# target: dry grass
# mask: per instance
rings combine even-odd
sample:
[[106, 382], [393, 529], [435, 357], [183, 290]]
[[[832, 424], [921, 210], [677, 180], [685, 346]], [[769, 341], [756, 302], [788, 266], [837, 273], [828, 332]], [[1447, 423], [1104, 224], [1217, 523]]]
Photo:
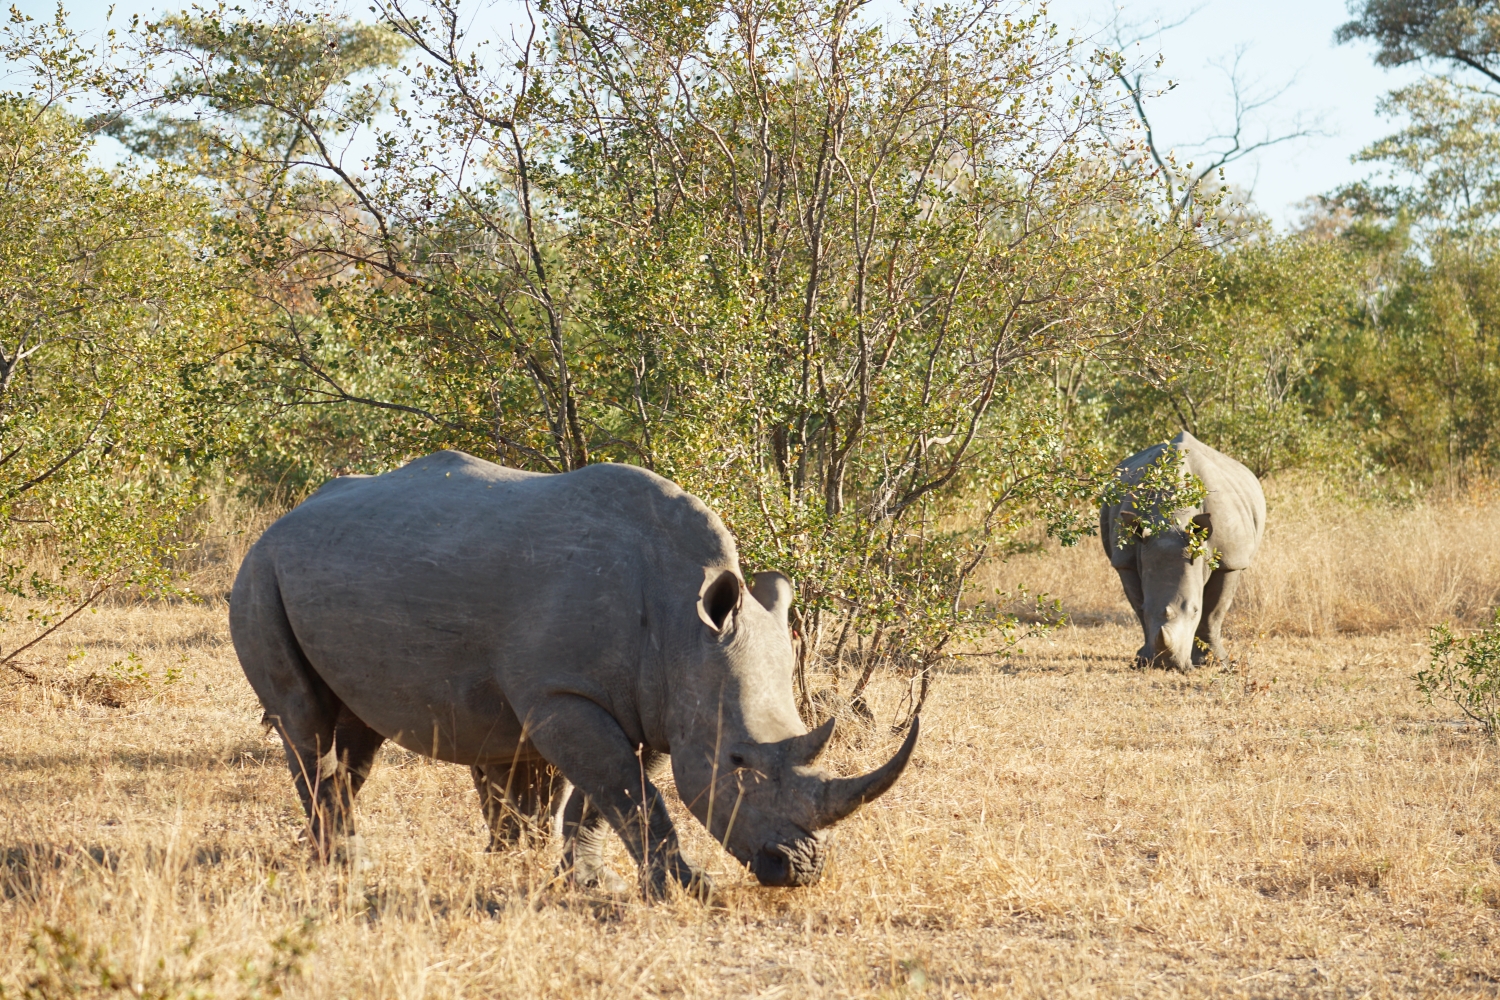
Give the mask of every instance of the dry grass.
[[[1500, 601], [1500, 498], [1492, 494], [1421, 503], [1407, 508], [1327, 502], [1310, 493], [1268, 487], [1268, 525], [1263, 545], [1241, 588], [1231, 620], [1248, 634], [1327, 636], [1342, 633], [1372, 634], [1395, 629], [1423, 628], [1442, 620], [1473, 626]], [[1057, 599], [1075, 624], [1134, 623], [1117, 576], [1105, 560], [1097, 538], [1090, 538], [1067, 550], [1050, 543], [1039, 552], [988, 565], [977, 581], [984, 592], [1027, 590]]]
[[[680, 828], [723, 887], [718, 905], [600, 901], [547, 889], [549, 847], [490, 857], [468, 772], [387, 747], [360, 802], [372, 867], [361, 874], [309, 865], [279, 744], [266, 736], [229, 644], [222, 603], [204, 606], [104, 607], [49, 643], [34, 670], [47, 684], [0, 677], [0, 984], [12, 992], [39, 981], [39, 996], [99, 995], [100, 969], [111, 965], [124, 994], [313, 997], [1065, 997], [1500, 996], [1500, 750], [1414, 695], [1409, 676], [1424, 652], [1419, 631], [1297, 637], [1298, 618], [1258, 639], [1240, 623], [1239, 671], [1178, 676], [1127, 669], [1138, 636], [1118, 620], [1061, 630], [1006, 662], [973, 657], [937, 680], [912, 770], [886, 797], [839, 826], [825, 883], [806, 890], [761, 890], [684, 817]], [[1273, 537], [1251, 607], [1262, 616], [1290, 602], [1264, 576], [1291, 587], [1319, 561], [1293, 548], [1292, 518]], [[132, 652], [149, 679], [106, 708], [79, 680]], [[38, 974], [32, 936], [49, 925], [77, 936], [83, 971]], [[893, 739], [874, 731], [835, 749], [837, 767], [863, 767], [889, 752]], [[1374, 583], [1310, 620], [1325, 633], [1382, 594]], [[1443, 551], [1453, 580], [1478, 579], [1485, 565], [1476, 545]], [[314, 948], [298, 973], [286, 969], [306, 919]], [[896, 685], [876, 684], [874, 704], [882, 719], [895, 710]], [[1059, 560], [1053, 580], [1084, 580], [1083, 563]], [[1488, 508], [1472, 511], [1469, 532], [1498, 519]], [[1388, 515], [1407, 534], [1422, 528], [1414, 515]], [[1445, 525], [1430, 537], [1474, 540]]]
[[210, 495], [208, 502], [198, 509], [185, 527], [184, 538], [190, 543], [176, 561], [176, 568], [194, 593], [226, 602], [242, 559], [260, 534], [294, 504], [289, 503], [260, 506], [221, 490]]

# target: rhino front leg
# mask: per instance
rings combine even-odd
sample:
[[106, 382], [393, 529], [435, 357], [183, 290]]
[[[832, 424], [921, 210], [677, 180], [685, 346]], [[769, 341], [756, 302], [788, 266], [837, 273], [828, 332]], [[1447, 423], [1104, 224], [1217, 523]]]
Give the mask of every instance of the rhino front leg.
[[1152, 659], [1151, 637], [1144, 613], [1144, 593], [1139, 574], [1134, 568], [1124, 568], [1116, 567], [1125, 595], [1141, 626], [1143, 634], [1143, 644], [1136, 653], [1135, 662], [1136, 668], [1145, 668]]
[[[696, 896], [706, 899], [712, 887], [707, 876], [682, 856], [676, 832], [661, 795], [646, 773], [650, 762], [638, 754], [615, 719], [596, 703], [576, 696], [558, 697], [530, 712], [530, 717], [537, 720], [531, 737], [539, 752], [556, 764], [574, 786], [573, 798], [586, 795], [590, 807], [597, 810], [622, 840], [638, 868], [642, 891], [651, 898], [664, 896], [668, 882], [673, 880]], [[579, 832], [587, 829], [585, 806], [578, 804]]]
[[1222, 639], [1222, 624], [1230, 608], [1239, 585], [1242, 571], [1221, 569], [1212, 572], [1204, 588], [1202, 615], [1197, 632], [1192, 659], [1193, 665], [1202, 665], [1211, 654], [1223, 665], [1229, 661]]
[[[602, 889], [611, 893], [624, 893], [626, 885], [609, 866], [604, 857], [605, 842], [610, 830], [609, 824], [601, 811], [594, 807], [588, 797], [575, 787], [569, 797], [562, 816], [563, 854], [558, 867], [558, 874], [579, 886]], [[643, 748], [640, 753], [640, 765], [647, 779], [654, 780], [666, 770], [667, 756]]]
[[626, 884], [609, 866], [604, 856], [605, 841], [610, 832], [610, 826], [602, 812], [594, 807], [587, 795], [574, 787], [565, 807], [563, 815], [563, 854], [558, 866], [558, 875], [581, 887], [602, 889], [607, 892], [618, 894], [626, 891]]

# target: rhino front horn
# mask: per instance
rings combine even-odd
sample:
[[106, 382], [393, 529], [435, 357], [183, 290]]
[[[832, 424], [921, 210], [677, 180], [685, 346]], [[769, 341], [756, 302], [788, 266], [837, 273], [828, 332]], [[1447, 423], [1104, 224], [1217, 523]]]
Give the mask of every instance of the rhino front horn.
[[904, 771], [914, 749], [919, 731], [919, 718], [913, 718], [909, 731], [901, 747], [887, 763], [867, 774], [857, 777], [824, 779], [822, 805], [815, 823], [816, 828], [827, 827], [850, 815], [862, 805], [877, 798], [891, 787]]

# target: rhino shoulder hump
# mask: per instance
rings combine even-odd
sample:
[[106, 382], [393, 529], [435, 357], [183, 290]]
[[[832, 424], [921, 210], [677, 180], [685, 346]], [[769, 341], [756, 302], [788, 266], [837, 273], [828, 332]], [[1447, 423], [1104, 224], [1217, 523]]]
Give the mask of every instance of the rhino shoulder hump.
[[1264, 495], [1257, 477], [1244, 464], [1194, 439], [1188, 450], [1189, 467], [1202, 481], [1208, 493], [1203, 507], [1214, 516], [1215, 547], [1219, 551], [1222, 565], [1228, 569], [1243, 569], [1249, 566], [1262, 538], [1266, 517]]

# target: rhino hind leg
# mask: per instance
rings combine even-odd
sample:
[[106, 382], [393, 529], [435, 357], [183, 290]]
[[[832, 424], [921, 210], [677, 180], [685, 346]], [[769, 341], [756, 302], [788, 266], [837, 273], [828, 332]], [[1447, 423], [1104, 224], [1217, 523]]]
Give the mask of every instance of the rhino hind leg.
[[263, 722], [274, 727], [282, 739], [290, 773], [308, 819], [308, 834], [315, 854], [321, 861], [334, 858], [340, 839], [353, 837], [352, 803], [370, 770], [383, 737], [348, 710], [307, 660], [288, 621], [272, 564], [252, 551], [236, 580], [230, 606], [231, 634], [243, 671], [265, 709]]
[[332, 836], [340, 838], [343, 844], [357, 844], [353, 811], [355, 798], [371, 773], [377, 753], [384, 742], [384, 737], [353, 714], [346, 706], [340, 705], [334, 732], [334, 748], [336, 763], [333, 780], [326, 785], [326, 791], [320, 807], [328, 818]]
[[354, 800], [369, 775], [384, 737], [366, 725], [340, 703], [335, 711], [327, 713], [326, 724], [312, 727], [289, 725], [279, 716], [270, 716], [283, 740], [294, 785], [308, 819], [310, 843], [316, 856], [323, 861], [340, 859], [352, 861], [358, 852], [353, 813]]
[[496, 853], [516, 846], [530, 836], [541, 840], [550, 832], [554, 819], [568, 791], [567, 782], [556, 768], [539, 757], [520, 757], [508, 764], [473, 765], [470, 770], [490, 834], [488, 850]]
[[1231, 606], [1239, 585], [1242, 571], [1221, 569], [1214, 570], [1205, 586], [1203, 596], [1203, 610], [1196, 636], [1192, 660], [1195, 666], [1205, 664], [1211, 655], [1222, 664], [1228, 664], [1228, 659], [1222, 636], [1222, 624]]

